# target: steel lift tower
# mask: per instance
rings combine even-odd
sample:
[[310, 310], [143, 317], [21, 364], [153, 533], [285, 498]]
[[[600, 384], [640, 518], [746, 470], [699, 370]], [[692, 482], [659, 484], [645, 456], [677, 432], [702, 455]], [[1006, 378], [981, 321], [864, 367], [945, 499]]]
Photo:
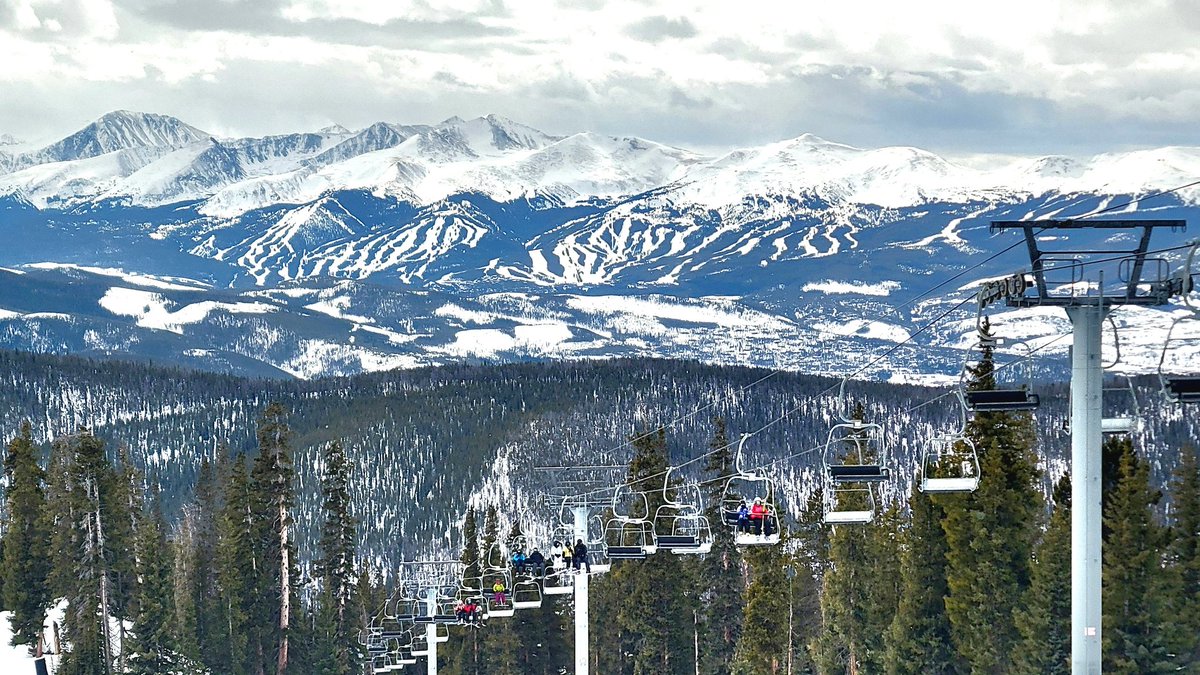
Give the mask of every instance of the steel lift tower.
[[[1170, 266], [1164, 258], [1147, 258], [1150, 236], [1157, 227], [1181, 231], [1187, 227], [1183, 220], [1094, 220], [994, 221], [991, 231], [1022, 230], [1031, 260], [1032, 281], [1024, 274], [985, 284], [979, 297], [985, 305], [1004, 299], [1009, 307], [1057, 306], [1063, 308], [1072, 322], [1073, 344], [1071, 360], [1071, 434], [1072, 518], [1071, 559], [1072, 581], [1072, 675], [1099, 675], [1101, 671], [1101, 529], [1102, 366], [1101, 351], [1102, 323], [1113, 307], [1121, 305], [1157, 306], [1167, 304], [1171, 297], [1182, 292], [1183, 280], [1170, 277]], [[1091, 246], [1071, 248], [1071, 240], [1090, 239]], [[1104, 271], [1114, 272], [1106, 281]]]
[[[573, 517], [573, 530], [575, 539], [589, 542], [588, 524], [592, 509], [610, 506], [613, 481], [613, 474], [628, 469], [625, 465], [567, 465], [563, 466], [538, 466], [533, 469], [546, 477], [546, 495], [553, 500], [559, 501], [563, 509], [570, 509]], [[574, 647], [575, 675], [589, 675], [589, 574], [581, 573], [573, 576], [574, 598]]]

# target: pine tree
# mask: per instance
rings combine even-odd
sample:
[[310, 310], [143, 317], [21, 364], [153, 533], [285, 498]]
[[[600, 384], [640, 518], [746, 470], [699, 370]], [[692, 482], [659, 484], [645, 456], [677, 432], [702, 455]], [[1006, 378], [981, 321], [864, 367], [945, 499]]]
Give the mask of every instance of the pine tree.
[[741, 634], [729, 671], [739, 675], [767, 675], [786, 672], [789, 641], [787, 622], [789, 614], [789, 579], [786, 572], [788, 565], [781, 546], [759, 546], [748, 549], [744, 556], [748, 569], [749, 582], [744, 595], [745, 606]]
[[232, 464], [224, 490], [223, 505], [217, 524], [218, 530], [215, 564], [219, 590], [218, 617], [214, 623], [220, 628], [219, 638], [205, 662], [217, 672], [239, 675], [250, 673], [259, 653], [260, 635], [249, 622], [258, 604], [257, 597], [263, 563], [253, 547], [254, 528], [249, 479], [244, 456], [239, 456]]
[[887, 635], [886, 672], [890, 675], [951, 675], [966, 671], [952, 648], [951, 629], [945, 606], [945, 598], [948, 593], [946, 574], [948, 548], [942, 527], [943, 509], [935, 499], [917, 489], [920, 479], [918, 475], [909, 499], [910, 523], [903, 533], [900, 560], [900, 587], [897, 611]]
[[734, 470], [733, 454], [724, 418], [716, 417], [712, 420], [713, 435], [709, 445], [709, 456], [704, 468], [709, 476], [705, 484], [706, 508], [705, 513], [713, 533], [713, 544], [710, 552], [697, 562], [699, 569], [696, 576], [705, 583], [700, 598], [699, 635], [701, 675], [726, 675], [731, 672], [734, 654], [741, 636], [743, 622], [733, 619], [742, 615], [744, 610], [743, 590], [745, 586], [742, 557], [734, 541], [733, 530], [726, 525], [722, 508], [725, 487]]
[[136, 536], [137, 564], [136, 606], [134, 652], [130, 659], [128, 672], [147, 675], [166, 672], [178, 660], [172, 649], [174, 643], [172, 625], [173, 606], [171, 572], [171, 558], [165, 534], [166, 526], [156, 488], [153, 493], [149, 513], [140, 514]]
[[[269, 404], [258, 421], [257, 435], [259, 451], [252, 474], [252, 488], [258, 533], [257, 545], [263, 552], [263, 578], [267, 583], [258, 589], [265, 603], [256, 614], [255, 621], [269, 620], [275, 629], [262, 625], [264, 633], [264, 661], [271, 656], [270, 647], [274, 650], [276, 675], [287, 675], [289, 655], [289, 633], [295, 602], [296, 561], [292, 543], [292, 509], [295, 501], [294, 474], [290, 444], [291, 432], [286, 421], [286, 411], [278, 402]], [[278, 604], [267, 604], [272, 596]]]
[[190, 635], [186, 615], [176, 620], [181, 652], [206, 664], [214, 661], [225, 647], [222, 637], [220, 589], [217, 576], [218, 520], [221, 508], [221, 482], [229, 471], [228, 450], [222, 445], [218, 449], [216, 462], [202, 461], [199, 469], [194, 500], [184, 511], [183, 521], [191, 524], [190, 546], [179, 546], [185, 542], [177, 540], [177, 556], [190, 555], [190, 561], [177, 561], [176, 568], [185, 567], [194, 573], [187, 581], [176, 575], [177, 595], [186, 592], [191, 594], [190, 602], [176, 602], [178, 606], [195, 608], [194, 635]]
[[1183, 449], [1180, 463], [1174, 473], [1171, 491], [1174, 508], [1174, 521], [1167, 549], [1168, 591], [1164, 594], [1168, 607], [1168, 615], [1173, 617], [1174, 625], [1170, 633], [1172, 651], [1180, 655], [1179, 666], [1200, 671], [1200, 468], [1195, 447], [1188, 446]]
[[[610, 573], [614, 585], [621, 589], [616, 619], [617, 628], [626, 635], [633, 636], [630, 663], [634, 675], [650, 674], [691, 673], [695, 668], [694, 659], [684, 656], [692, 653], [692, 633], [688, 625], [692, 612], [695, 584], [690, 584], [679, 557], [665, 551], [641, 561], [627, 563]], [[660, 428], [653, 432], [636, 434], [632, 442], [634, 454], [629, 467], [628, 482], [633, 493], [646, 494], [648, 505], [647, 517], [651, 518], [668, 497], [664, 488], [665, 473], [669, 464], [669, 458], [664, 429]]]
[[[475, 629], [461, 631], [453, 631], [446, 647], [448, 672], [456, 673], [460, 675], [483, 675], [485, 665], [481, 649], [480, 631]], [[480, 555], [476, 514], [473, 507], [468, 507], [463, 523], [463, 549], [460, 557], [463, 573], [461, 584], [464, 588], [479, 592], [481, 580]]]
[[45, 483], [46, 474], [39, 466], [29, 421], [21, 423], [19, 434], [9, 443], [4, 460], [5, 491], [7, 522], [0, 548], [0, 578], [3, 582], [3, 606], [11, 612], [12, 645], [28, 645], [32, 654], [42, 634], [46, 608], [51, 604], [48, 583], [49, 566], [48, 561], [50, 543], [48, 530], [44, 529], [46, 505]]
[[[900, 510], [898, 504], [893, 504], [869, 526], [855, 525], [833, 526], [829, 541], [829, 567], [822, 576], [821, 611], [823, 631], [815, 643], [815, 659], [820, 670], [827, 673], [883, 672], [886, 653], [885, 638], [897, 610], [899, 573], [898, 567]], [[866, 495], [858, 498], [840, 502], [841, 508], [866, 508]], [[861, 420], [864, 416], [863, 405], [857, 404], [851, 418]]]
[[1055, 508], [1045, 532], [1035, 551], [1031, 572], [1031, 581], [1022, 603], [1016, 611], [1016, 624], [1021, 637], [1015, 645], [1013, 654], [1014, 672], [1020, 675], [1065, 674], [1070, 672], [1071, 648], [1071, 517], [1070, 504], [1071, 488], [1069, 476], [1065, 476], [1056, 484], [1053, 495]]
[[1161, 561], [1161, 547], [1164, 537], [1163, 529], [1154, 522], [1152, 507], [1160, 500], [1162, 494], [1150, 488], [1148, 466], [1136, 458], [1130, 438], [1113, 438], [1105, 442], [1120, 446], [1121, 458], [1116, 486], [1109, 500], [1104, 519], [1111, 533], [1103, 551], [1103, 624], [1102, 633], [1104, 672], [1109, 673], [1163, 673], [1177, 671], [1165, 644], [1163, 625], [1163, 591], [1165, 584]]
[[56, 441], [52, 459], [51, 484], [48, 493], [48, 511], [54, 514], [52, 544], [54, 563], [51, 575], [53, 592], [67, 598], [69, 605], [63, 624], [64, 639], [72, 646], [60, 665], [59, 675], [106, 675], [113, 670], [113, 657], [119, 641], [108, 618], [114, 616], [112, 562], [128, 555], [128, 542], [106, 535], [106, 531], [121, 532], [120, 523], [128, 523], [130, 518], [119, 487], [120, 480], [106, 458], [104, 443], [85, 428], [73, 436]]
[[[1012, 647], [1019, 638], [1013, 612], [1029, 585], [1033, 545], [1038, 536], [1044, 506], [1039, 487], [1040, 474], [1032, 448], [1035, 437], [1029, 413], [978, 412], [967, 425], [967, 435], [977, 448], [981, 468], [980, 483], [977, 491], [942, 501], [946, 513], [943, 524], [948, 546], [947, 582], [949, 589], [946, 605], [956, 649], [973, 673], [996, 673], [1010, 671]], [[970, 369], [973, 389], [995, 389], [992, 347], [985, 344], [980, 364]], [[987, 337], [989, 328], [985, 323], [984, 332]]]
[[325, 453], [322, 486], [325, 520], [322, 528], [321, 547], [321, 558], [318, 565], [323, 581], [324, 596], [332, 605], [331, 610], [334, 616], [332, 642], [335, 651], [333, 675], [347, 675], [355, 669], [358, 659], [357, 638], [352, 619], [348, 614], [355, 590], [355, 558], [357, 546], [356, 524], [350, 510], [350, 465], [340, 443], [335, 441], [328, 445]]

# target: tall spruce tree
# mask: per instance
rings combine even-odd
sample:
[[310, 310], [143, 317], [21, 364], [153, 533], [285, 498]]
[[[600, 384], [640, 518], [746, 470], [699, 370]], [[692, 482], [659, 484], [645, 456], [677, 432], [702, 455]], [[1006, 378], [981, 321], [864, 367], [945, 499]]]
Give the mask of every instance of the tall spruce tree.
[[[1043, 508], [1036, 457], [1033, 452], [1034, 430], [1029, 413], [997, 412], [977, 412], [967, 426], [967, 434], [979, 453], [981, 472], [978, 490], [943, 502], [946, 513], [943, 524], [948, 546], [947, 582], [949, 590], [946, 605], [956, 649], [973, 673], [1000, 673], [1010, 671], [1012, 648], [1019, 638], [1013, 612], [1029, 585], [1033, 546], [1039, 534]], [[980, 362], [969, 370], [972, 390], [995, 389], [993, 348], [985, 342]], [[985, 338], [990, 338], [990, 328], [985, 322], [983, 329]]]
[[217, 576], [218, 521], [221, 508], [221, 484], [229, 469], [228, 448], [219, 446], [216, 461], [203, 460], [200, 464], [193, 503], [184, 510], [184, 520], [191, 523], [192, 537], [190, 551], [187, 546], [177, 552], [177, 557], [190, 554], [191, 562], [179, 561], [176, 568], [186, 567], [193, 572], [190, 584], [176, 575], [177, 595], [186, 592], [192, 595], [191, 601], [182, 603], [195, 609], [194, 637], [189, 635], [186, 618], [177, 619], [177, 633], [183, 653], [204, 663], [212, 662], [224, 648], [222, 637], [220, 588]]
[[258, 453], [252, 474], [252, 484], [259, 538], [255, 543], [263, 552], [265, 585], [258, 588], [264, 603], [254, 619], [270, 621], [273, 630], [263, 627], [267, 638], [264, 642], [264, 664], [273, 654], [275, 675], [284, 675], [288, 672], [290, 627], [296, 602], [295, 581], [297, 577], [297, 568], [292, 541], [292, 509], [295, 501], [294, 470], [290, 445], [291, 432], [286, 419], [286, 411], [279, 402], [268, 404], [260, 418], [257, 426]]
[[[485, 668], [479, 629], [471, 629], [463, 631], [452, 631], [447, 647], [447, 672], [455, 673], [459, 675], [483, 675]], [[475, 592], [479, 592], [481, 581], [480, 557], [477, 520], [474, 507], [468, 507], [463, 523], [463, 547], [460, 557], [463, 573], [462, 586]]]
[[321, 540], [321, 558], [318, 565], [322, 577], [324, 601], [332, 603], [333, 633], [329, 638], [334, 650], [332, 675], [346, 675], [358, 669], [359, 658], [354, 618], [350, 614], [356, 583], [355, 565], [357, 544], [356, 523], [350, 511], [350, 464], [340, 443], [335, 441], [327, 445], [324, 458], [324, 475], [322, 479], [324, 518]]
[[1168, 587], [1165, 597], [1168, 607], [1168, 615], [1174, 618], [1170, 633], [1172, 651], [1179, 655], [1179, 667], [1200, 671], [1200, 467], [1195, 446], [1183, 447], [1181, 460], [1173, 475], [1171, 491], [1174, 518], [1167, 547], [1167, 563]]
[[44, 528], [46, 504], [45, 483], [46, 475], [39, 465], [37, 449], [33, 442], [30, 422], [25, 421], [8, 446], [4, 460], [5, 492], [7, 521], [0, 547], [0, 575], [3, 591], [3, 606], [11, 612], [12, 645], [28, 645], [31, 653], [35, 651], [42, 634], [46, 608], [51, 603], [48, 584], [49, 564], [49, 530]]
[[917, 475], [909, 500], [910, 517], [908, 526], [901, 533], [900, 560], [900, 584], [897, 610], [887, 635], [886, 672], [890, 675], [954, 675], [965, 671], [964, 665], [954, 650], [951, 640], [951, 629], [945, 606], [945, 599], [948, 594], [946, 574], [948, 548], [942, 526], [943, 510], [937, 500], [917, 489], [921, 477]]
[[120, 480], [107, 458], [103, 442], [84, 427], [77, 434], [55, 441], [48, 494], [48, 512], [54, 513], [52, 588], [54, 594], [66, 598], [69, 604], [63, 626], [64, 640], [72, 646], [62, 660], [59, 675], [107, 675], [114, 670], [113, 657], [118, 651], [118, 639], [111, 620], [115, 610], [112, 570], [113, 560], [130, 558], [129, 543], [108, 534], [123, 531], [118, 523], [128, 522], [129, 515], [119, 487]]
[[133, 653], [129, 660], [128, 673], [149, 675], [179, 670], [179, 659], [173, 650], [174, 640], [172, 621], [173, 607], [171, 572], [171, 554], [165, 534], [166, 527], [157, 488], [152, 491], [149, 512], [139, 514], [135, 544], [137, 564], [136, 606], [138, 611], [134, 621], [135, 636]]
[[218, 534], [215, 563], [219, 592], [217, 624], [219, 641], [213, 646], [205, 661], [214, 671], [236, 675], [246, 675], [254, 671], [261, 672], [261, 631], [251, 621], [260, 603], [258, 597], [264, 562], [254, 546], [255, 529], [249, 479], [244, 456], [238, 456], [232, 463], [223, 493], [223, 504], [217, 524]]
[[1031, 581], [1022, 603], [1016, 611], [1016, 624], [1020, 635], [1013, 652], [1014, 673], [1019, 675], [1066, 674], [1070, 672], [1071, 648], [1071, 517], [1070, 504], [1071, 488], [1069, 476], [1065, 475], [1056, 485], [1053, 494], [1055, 509], [1041, 540], [1036, 547], [1031, 572]]
[[[829, 567], [822, 577], [821, 610], [823, 631], [815, 643], [815, 659], [821, 671], [827, 673], [883, 672], [886, 653], [885, 637], [895, 615], [898, 599], [898, 535], [900, 519], [899, 504], [893, 504], [878, 517], [872, 525], [835, 525], [829, 539]], [[865, 495], [861, 504], [852, 499], [841, 503], [842, 508], [866, 508]], [[854, 419], [863, 419], [864, 409], [860, 403], [850, 416]]]
[[788, 570], [794, 570], [793, 563], [783, 549], [790, 544], [785, 537], [780, 545], [752, 547], [744, 554], [749, 581], [744, 594], [745, 609], [742, 619], [741, 635], [732, 660], [730, 672], [740, 675], [768, 675], [788, 672], [789, 649], [803, 648], [803, 642], [797, 641], [789, 631], [789, 621], [793, 600], [789, 592], [794, 584], [794, 579], [789, 577]]
[[1130, 438], [1111, 438], [1106, 443], [1119, 446], [1121, 453], [1116, 486], [1108, 502], [1104, 519], [1110, 533], [1103, 552], [1103, 626], [1102, 633], [1104, 672], [1121, 674], [1174, 672], [1178, 669], [1168, 648], [1164, 620], [1166, 578], [1162, 566], [1163, 529], [1154, 520], [1153, 508], [1162, 495], [1150, 487], [1148, 465], [1136, 458]]
[[744, 608], [743, 591], [745, 587], [745, 576], [741, 553], [735, 544], [733, 530], [726, 525], [722, 507], [725, 487], [734, 470], [734, 451], [728, 435], [724, 418], [715, 416], [712, 421], [713, 433], [709, 446], [709, 454], [705, 467], [707, 474], [705, 485], [706, 508], [705, 513], [713, 533], [713, 543], [710, 553], [699, 560], [697, 576], [704, 584], [700, 597], [699, 634], [701, 675], [729, 675], [744, 622], [732, 619], [742, 615]]

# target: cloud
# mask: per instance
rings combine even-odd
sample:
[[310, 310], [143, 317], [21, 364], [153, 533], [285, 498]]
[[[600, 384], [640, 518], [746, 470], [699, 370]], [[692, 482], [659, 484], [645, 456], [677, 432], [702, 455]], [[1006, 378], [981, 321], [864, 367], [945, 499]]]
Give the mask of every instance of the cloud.
[[697, 35], [697, 28], [687, 19], [682, 17], [674, 19], [663, 16], [651, 16], [629, 25], [626, 30], [627, 34], [637, 40], [653, 43], [657, 43], [670, 38], [680, 39], [693, 37]]

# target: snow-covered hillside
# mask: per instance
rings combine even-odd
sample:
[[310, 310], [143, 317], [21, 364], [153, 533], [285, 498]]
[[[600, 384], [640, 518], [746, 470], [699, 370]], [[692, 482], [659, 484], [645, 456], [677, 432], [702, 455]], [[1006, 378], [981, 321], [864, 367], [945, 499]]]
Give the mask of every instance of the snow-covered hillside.
[[[899, 380], [954, 376], [974, 323], [968, 299], [976, 282], [1029, 266], [1017, 235], [990, 232], [991, 221], [1107, 215], [1195, 220], [1200, 189], [1157, 193], [1200, 178], [1200, 148], [1173, 147], [1079, 158], [943, 157], [909, 146], [865, 150], [807, 135], [714, 157], [645, 140], [580, 133], [557, 137], [494, 115], [411, 125], [380, 121], [356, 132], [339, 127], [260, 138], [216, 138], [167, 116], [117, 111], [47, 147], [0, 146], [0, 279], [0, 345], [36, 351], [127, 354], [203, 367], [303, 377], [470, 359], [598, 358], [635, 353], [832, 372], [853, 372], [882, 350], [913, 340], [872, 367], [876, 376]], [[1155, 370], [1170, 315], [1149, 309], [1118, 312], [1126, 364], [1138, 371]], [[1006, 334], [1064, 352], [1065, 319], [1055, 309], [1004, 313]], [[1171, 249], [1147, 268], [1153, 276], [1179, 272], [1188, 233], [1162, 230], [1151, 245]], [[1088, 248], [1127, 248], [1122, 236], [1084, 233]], [[958, 302], [964, 307], [928, 330], [923, 324]], [[1170, 347], [1190, 358], [1191, 344]], [[142, 282], [171, 277], [166, 287]]]

